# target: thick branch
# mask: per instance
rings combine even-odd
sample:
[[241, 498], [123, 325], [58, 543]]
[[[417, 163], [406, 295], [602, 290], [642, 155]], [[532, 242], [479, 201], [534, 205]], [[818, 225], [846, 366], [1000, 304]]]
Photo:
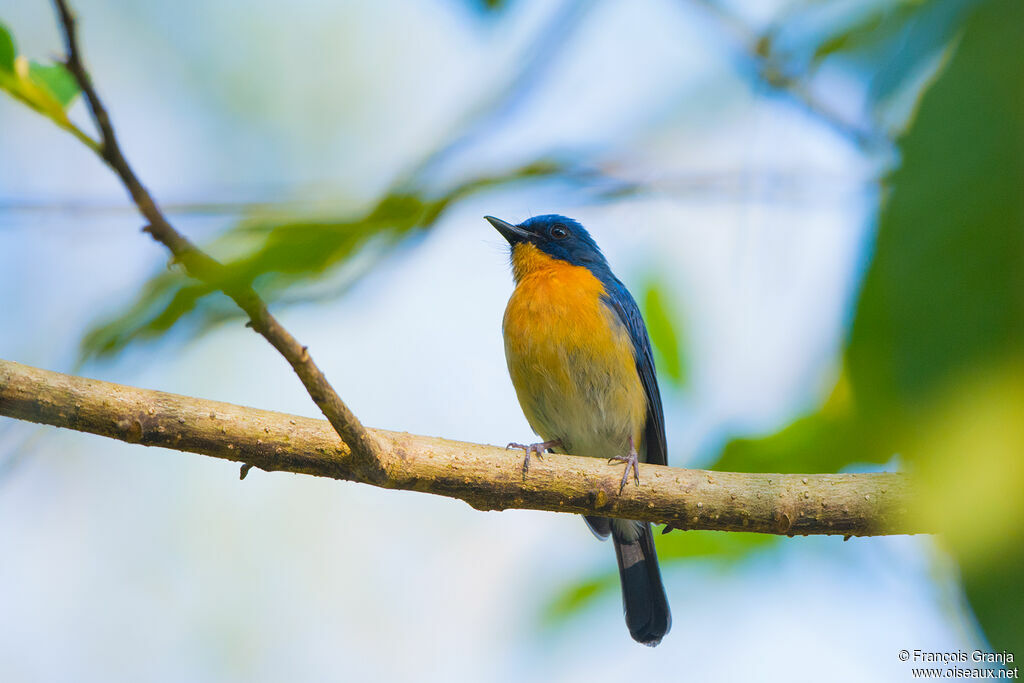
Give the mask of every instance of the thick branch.
[[67, 51], [66, 66], [79, 85], [100, 134], [99, 155], [118, 176], [141, 214], [148, 221], [147, 232], [171, 251], [176, 261], [183, 265], [190, 275], [224, 292], [248, 315], [252, 328], [264, 337], [290, 364], [311, 397], [343, 440], [351, 447], [366, 478], [381, 477], [381, 450], [376, 442], [334, 390], [308, 352], [268, 311], [265, 304], [250, 285], [233, 281], [224, 265], [202, 251], [170, 224], [149, 192], [139, 179], [123, 154], [106, 108], [97, 93], [81, 56], [74, 17], [65, 0], [55, 0]]
[[669, 524], [677, 528], [788, 534], [821, 534], [868, 535], [925, 533], [909, 516], [914, 492], [906, 475], [895, 473], [839, 474], [755, 474], [716, 472], [641, 464], [639, 486], [630, 485], [619, 495], [620, 466], [611, 466], [598, 459], [550, 454], [535, 460], [524, 478], [521, 454], [496, 447], [372, 429], [388, 457], [382, 477], [366, 478], [356, 457], [324, 421], [70, 376], [0, 360], [0, 415], [96, 434], [124, 441], [191, 452], [240, 462], [269, 471], [283, 471], [359, 481], [387, 488], [419, 491], [461, 499], [480, 510], [515, 508], [601, 515]]

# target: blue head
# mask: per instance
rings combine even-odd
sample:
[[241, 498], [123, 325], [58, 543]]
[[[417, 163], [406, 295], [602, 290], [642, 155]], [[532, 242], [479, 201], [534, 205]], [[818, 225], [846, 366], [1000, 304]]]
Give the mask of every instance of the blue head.
[[596, 273], [608, 272], [608, 264], [600, 249], [584, 227], [575, 220], [556, 214], [548, 214], [531, 218], [517, 225], [513, 225], [502, 220], [489, 216], [484, 217], [509, 241], [514, 256], [517, 246], [524, 244], [531, 244], [543, 253], [572, 265], [585, 267]]

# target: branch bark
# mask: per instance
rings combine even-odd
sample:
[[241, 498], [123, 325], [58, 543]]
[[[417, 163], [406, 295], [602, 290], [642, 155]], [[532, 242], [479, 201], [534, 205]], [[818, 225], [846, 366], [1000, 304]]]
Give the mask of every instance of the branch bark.
[[251, 327], [265, 338], [290, 364], [313, 400], [351, 450], [366, 478], [382, 477], [383, 452], [371, 435], [334, 390], [308, 352], [269, 312], [265, 304], [250, 284], [235, 281], [225, 266], [201, 250], [171, 225], [152, 196], [135, 173], [123, 153], [108, 113], [93, 84], [90, 74], [85, 67], [78, 42], [75, 18], [65, 0], [54, 0], [66, 47], [66, 66], [78, 84], [100, 135], [99, 155], [118, 176], [141, 214], [148, 222], [145, 231], [171, 251], [175, 261], [181, 264], [190, 275], [224, 292], [248, 315]]
[[132, 443], [203, 454], [242, 463], [268, 471], [282, 471], [363, 482], [385, 488], [419, 491], [460, 499], [481, 510], [530, 509], [644, 520], [678, 528], [787, 534], [841, 534], [849, 536], [926, 533], [911, 516], [915, 490], [905, 474], [893, 473], [823, 474], [749, 474], [684, 469], [642, 464], [639, 484], [618, 492], [622, 466], [610, 466], [600, 459], [550, 454], [532, 463], [528, 475], [522, 472], [522, 454], [497, 447], [380, 430], [370, 430], [386, 454], [380, 476], [367, 477], [358, 458], [325, 421], [71, 376], [0, 360], [0, 415], [95, 434]]

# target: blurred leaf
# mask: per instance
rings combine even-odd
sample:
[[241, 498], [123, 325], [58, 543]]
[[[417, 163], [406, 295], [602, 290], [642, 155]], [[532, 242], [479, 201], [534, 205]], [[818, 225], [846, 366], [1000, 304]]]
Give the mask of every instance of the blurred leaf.
[[891, 39], [894, 34], [905, 28], [909, 19], [918, 11], [924, 3], [914, 0], [905, 0], [900, 2], [884, 3], [870, 8], [864, 14], [853, 21], [840, 24], [837, 31], [818, 44], [811, 55], [811, 62], [818, 62], [827, 57], [843, 53], [848, 53], [879, 45], [882, 41]]
[[32, 61], [29, 68], [29, 75], [33, 82], [46, 90], [66, 109], [74, 100], [80, 90], [74, 78], [62, 64], [45, 65]]
[[855, 462], [885, 462], [891, 459], [891, 452], [883, 456], [873, 455], [858, 438], [860, 431], [856, 423], [843, 420], [833, 420], [818, 413], [799, 419], [776, 434], [759, 438], [737, 439], [729, 443], [711, 469], [741, 472], [775, 472], [790, 473], [828, 471], [838, 471]]
[[1020, 504], [1024, 401], [1024, 372], [1014, 371], [1012, 361], [1024, 348], [1024, 53], [1019, 48], [1020, 27], [1024, 25], [1024, 4], [1016, 0], [995, 0], [981, 5], [967, 23], [961, 40], [943, 72], [923, 96], [915, 121], [898, 142], [903, 164], [888, 178], [889, 195], [881, 211], [874, 256], [864, 279], [845, 356], [845, 372], [827, 406], [772, 436], [731, 443], [715, 467], [759, 471], [834, 470], [858, 462], [883, 462], [898, 453], [927, 480], [932, 494], [921, 514], [930, 515], [963, 568], [966, 593], [994, 649], [1024, 650], [1018, 577], [1024, 574], [1021, 549], [1024, 519]]
[[667, 534], [655, 533], [658, 557], [665, 564], [698, 558], [727, 562], [743, 558], [753, 550], [766, 549], [778, 542], [783, 537], [767, 534], [694, 530], [692, 531], [673, 531]]
[[[352, 220], [243, 221], [209, 248], [215, 254], [224, 251], [230, 242], [242, 242], [251, 245], [243, 255], [225, 262], [229, 281], [235, 285], [253, 285], [267, 301], [276, 301], [287, 290], [305, 280], [312, 280], [334, 266], [340, 267], [366, 251], [372, 239], [378, 242], [377, 257], [383, 256], [414, 230], [428, 227], [432, 219], [425, 214], [425, 205], [418, 201], [389, 197], [370, 213]], [[158, 338], [184, 319], [190, 318], [192, 334], [201, 332], [228, 317], [242, 317], [242, 312], [213, 287], [194, 280], [180, 270], [157, 274], [146, 284], [136, 300], [124, 311], [112, 319], [90, 328], [81, 342], [82, 359], [115, 354], [134, 341]]]
[[557, 626], [569, 618], [582, 611], [603, 595], [618, 587], [618, 574], [614, 572], [608, 572], [567, 586], [554, 597], [545, 607], [541, 619], [545, 626]]
[[844, 371], [823, 407], [817, 412], [799, 419], [775, 434], [764, 437], [736, 439], [727, 444], [719, 458], [712, 468], [724, 471], [797, 473], [802, 472], [837, 472], [855, 463], [882, 464], [891, 461], [894, 452], [892, 444], [873, 430], [866, 428], [855, 413], [848, 374]]
[[[473, 192], [506, 183], [567, 173], [567, 167], [555, 162], [541, 161], [495, 176], [477, 178], [463, 183], [432, 199], [410, 191], [396, 191], [385, 196], [365, 214], [353, 218], [284, 220], [250, 219], [239, 223], [206, 248], [225, 263], [228, 281], [236, 285], [252, 285], [267, 302], [286, 304], [338, 295], [374, 265], [407, 240], [430, 229], [451, 205]], [[221, 293], [177, 270], [157, 274], [147, 282], [134, 302], [112, 318], [89, 328], [80, 344], [81, 360], [113, 355], [133, 342], [156, 339], [182, 322], [191, 334], [198, 334], [227, 319], [240, 318], [243, 313]], [[225, 253], [238, 254], [232, 258], [225, 258]]]
[[[699, 559], [723, 563], [730, 563], [747, 557], [753, 551], [771, 548], [780, 541], [782, 537], [765, 534], [704, 531], [675, 531], [662, 535], [655, 529], [655, 537], [658, 556], [663, 568], [682, 561]], [[619, 580], [617, 571], [610, 571], [568, 584], [558, 591], [545, 607], [542, 616], [542, 622], [547, 626], [556, 626], [585, 610], [598, 599], [611, 592], [619, 592]]]
[[[1011, 1], [988, 3], [968, 26], [961, 43], [943, 75], [924, 96], [914, 125], [899, 143], [904, 163], [890, 176], [891, 195], [881, 216], [874, 259], [864, 281], [847, 352], [854, 399], [875, 421], [893, 420], [892, 410], [914, 411], [916, 405], [953, 376], [959, 376], [990, 358], [1020, 348], [1024, 340], [1024, 122], [1024, 60], [1015, 42], [1019, 37], [1021, 3]], [[989, 18], [1001, 14], [1005, 23]]]
[[77, 84], [62, 64], [43, 65], [29, 61], [26, 57], [17, 55], [13, 38], [7, 29], [0, 23], [0, 89], [27, 106], [50, 119], [60, 127], [70, 132], [93, 149], [97, 148], [96, 143], [71, 122], [66, 113], [66, 108], [73, 100], [78, 91]]
[[487, 13], [496, 12], [502, 10], [511, 3], [511, 0], [462, 0], [468, 5], [475, 10]]
[[887, 41], [865, 51], [865, 56], [872, 61], [872, 74], [868, 95], [871, 101], [877, 104], [887, 100], [920, 74], [925, 65], [953, 43], [970, 13], [979, 4], [980, 0], [932, 0], [916, 3], [918, 10], [907, 18], [904, 30], [892, 30]]
[[902, 130], [912, 113], [912, 106], [928, 83], [927, 76], [941, 64], [941, 55], [954, 41], [970, 12], [981, 0], [885, 0], [854, 3], [808, 1], [795, 5], [778, 25], [775, 41], [786, 73], [812, 73], [826, 63], [837, 65], [847, 72], [852, 70], [866, 86], [865, 105], [876, 126]]
[[1024, 571], [1024, 485], [1024, 354], [1017, 360], [995, 365], [986, 372], [978, 372], [951, 387], [930, 413], [920, 434], [921, 442], [912, 444], [911, 450], [928, 456], [916, 459], [916, 477], [925, 496], [917, 513], [928, 527], [942, 530], [942, 543], [958, 559], [966, 594], [994, 650], [1019, 651], [1024, 642], [1024, 593], [1019, 586]]
[[920, 432], [922, 442], [914, 444], [913, 452], [928, 454], [916, 462], [915, 475], [926, 496], [916, 514], [927, 527], [942, 529], [944, 538], [970, 566], [998, 563], [1007, 546], [1024, 534], [1024, 498], [1019, 494], [1024, 488], [1024, 363], [1017, 361], [993, 366], [988, 372], [977, 373], [953, 385], [929, 413]]
[[[855, 395], [872, 421], [882, 424], [897, 411], [907, 423], [908, 457], [925, 476], [936, 469], [947, 472], [947, 486], [936, 485], [947, 519], [942, 528], [963, 569], [966, 592], [993, 648], [1024, 651], [1019, 578], [1024, 572], [1021, 549], [1024, 527], [1020, 504], [1024, 401], [1024, 372], [1014, 371], [1012, 362], [1024, 347], [1024, 53], [1019, 48], [1024, 6], [1019, 0], [998, 0], [984, 4], [970, 21], [947, 70], [923, 98], [915, 124], [901, 143], [905, 163], [892, 177], [893, 192], [880, 224], [878, 255], [866, 279], [848, 353]], [[936, 394], [957, 396], [961, 404], [939, 420], [919, 421], [918, 417]], [[968, 534], [956, 531], [966, 523], [972, 527]]]
[[[1021, 59], [1014, 49], [980, 37], [976, 28], [963, 41], [946, 70], [924, 96], [916, 122], [899, 142], [904, 162], [887, 180], [891, 191], [880, 218], [874, 256], [864, 280], [846, 353], [846, 371], [841, 383], [842, 409], [832, 400], [828, 409], [803, 419], [773, 437], [732, 443], [717, 466], [746, 470], [787, 471], [825, 465], [831, 470], [856, 462], [884, 462], [898, 451], [903, 425], [912, 423], [921, 403], [955, 377], [1024, 344], [1024, 202], [1020, 188], [1024, 186], [1024, 119], [1021, 115]], [[1014, 53], [1014, 59], [998, 57], [998, 48]]]
[[681, 342], [681, 335], [677, 331], [677, 323], [682, 317], [671, 308], [669, 298], [664, 292], [663, 286], [657, 282], [652, 281], [645, 287], [642, 299], [642, 313], [652, 344], [659, 377], [667, 377], [675, 386], [682, 386], [686, 383], [687, 377], [684, 346]]
[[12, 72], [14, 67], [14, 59], [17, 53], [11, 34], [3, 23], [0, 23], [0, 71]]
[[1001, 555], [999, 561], [981, 565], [970, 562], [970, 557], [952, 550], [961, 560], [962, 581], [966, 596], [985, 633], [988, 640], [994, 650], [1007, 650], [1018, 654], [1024, 639], [1024, 619], [1020, 619], [1024, 609], [1020, 580], [1024, 573], [1024, 538], [1017, 529], [1018, 534], [1003, 539], [1000, 548]]

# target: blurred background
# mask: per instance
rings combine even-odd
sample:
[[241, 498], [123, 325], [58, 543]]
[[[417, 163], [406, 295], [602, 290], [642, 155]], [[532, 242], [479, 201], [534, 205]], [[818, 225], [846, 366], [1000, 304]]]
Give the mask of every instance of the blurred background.
[[[586, 224], [642, 306], [655, 346], [673, 465], [748, 471], [811, 472], [909, 470], [928, 491], [917, 514], [943, 534], [935, 537], [802, 538], [686, 531], [657, 537], [675, 626], [654, 651], [633, 643], [623, 623], [613, 553], [572, 516], [523, 511], [481, 513], [451, 499], [255, 470], [241, 483], [235, 464], [0, 419], [0, 676], [4, 681], [551, 680], [910, 680], [898, 651], [1008, 650], [1023, 656], [1024, 384], [1024, 5], [1014, 0], [768, 0], [268, 2], [78, 0], [82, 46], [130, 160], [179, 228], [256, 286], [366, 425], [498, 445], [532, 438], [506, 372], [499, 324], [511, 286], [506, 245], [481, 217], [488, 213], [516, 222], [540, 213], [564, 213]], [[81, 142], [9, 96], [0, 99], [0, 358], [117, 382], [306, 415], [319, 413], [281, 357], [250, 332], [229, 300], [186, 278], [145, 234], [118, 181]], [[13, 54], [38, 61], [32, 76], [62, 51], [51, 5], [42, 0], [0, 0], [0, 87], [13, 91]], [[84, 105], [73, 99], [69, 117], [89, 131]]]

